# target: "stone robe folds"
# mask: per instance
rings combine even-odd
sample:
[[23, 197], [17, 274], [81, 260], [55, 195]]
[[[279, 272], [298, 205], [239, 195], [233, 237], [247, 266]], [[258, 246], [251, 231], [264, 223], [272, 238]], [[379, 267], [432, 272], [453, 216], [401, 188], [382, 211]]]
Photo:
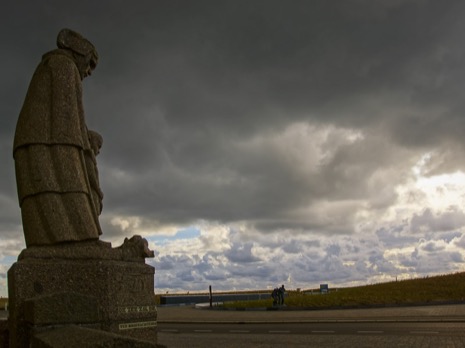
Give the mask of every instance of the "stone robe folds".
[[89, 141], [87, 127], [85, 123], [82, 99], [82, 85], [80, 76], [71, 52], [60, 48], [44, 55], [32, 78], [18, 121], [15, 135], [13, 154], [15, 161], [16, 178], [24, 232], [27, 247], [93, 239], [98, 239], [102, 231], [98, 221], [99, 205], [92, 196], [88, 172], [93, 169], [86, 168], [86, 157], [93, 154]]

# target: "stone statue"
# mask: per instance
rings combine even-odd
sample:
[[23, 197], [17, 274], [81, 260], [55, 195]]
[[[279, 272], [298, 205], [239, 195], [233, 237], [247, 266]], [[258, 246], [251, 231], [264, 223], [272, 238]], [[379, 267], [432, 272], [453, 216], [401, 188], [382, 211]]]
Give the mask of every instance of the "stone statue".
[[98, 55], [94, 46], [79, 34], [69, 29], [62, 29], [58, 35], [57, 42], [58, 48], [44, 55], [32, 78], [17, 124], [13, 147], [19, 203], [21, 210], [26, 247], [57, 244], [63, 242], [98, 240], [101, 230], [98, 218], [101, 211], [103, 194], [100, 189], [95, 158], [103, 141], [99, 134], [88, 130], [85, 121], [82, 99], [82, 80], [91, 74], [98, 62]]
[[90, 74], [97, 64], [98, 56], [94, 46], [79, 34], [68, 29], [62, 29], [57, 38], [58, 48], [44, 55], [32, 78], [17, 124], [13, 147], [19, 202], [21, 210], [26, 246], [8, 272], [9, 317], [8, 322], [9, 347], [29, 347], [34, 346], [61, 347], [68, 341], [84, 347], [97, 347], [99, 342], [105, 342], [105, 346], [146, 347], [157, 348], [157, 312], [154, 291], [155, 268], [145, 263], [146, 258], [154, 257], [147, 240], [137, 235], [125, 239], [121, 246], [112, 249], [111, 243], [100, 240], [101, 229], [98, 218], [102, 210], [103, 193], [100, 188], [96, 157], [99, 153], [103, 140], [101, 135], [88, 129], [85, 122], [82, 99], [82, 80]]
[[103, 143], [103, 139], [101, 135], [95, 131], [89, 130], [88, 132], [90, 144], [92, 151], [86, 151], [86, 166], [88, 170], [89, 178], [93, 201], [96, 207], [97, 213], [99, 216], [103, 207], [102, 201], [104, 195], [100, 188], [98, 171], [96, 157], [99, 153]]

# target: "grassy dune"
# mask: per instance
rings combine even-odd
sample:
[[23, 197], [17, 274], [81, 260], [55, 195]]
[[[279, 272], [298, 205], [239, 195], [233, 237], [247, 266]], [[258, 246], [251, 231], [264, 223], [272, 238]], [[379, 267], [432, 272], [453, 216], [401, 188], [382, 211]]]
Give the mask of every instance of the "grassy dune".
[[[461, 301], [465, 300], [465, 272], [452, 274], [408, 280], [397, 281], [356, 287], [345, 288], [341, 288], [331, 291], [327, 294], [307, 294], [303, 292], [299, 292], [289, 291], [285, 301], [286, 305], [291, 307], [316, 308], [338, 307], [384, 305], [402, 305], [451, 301]], [[269, 300], [251, 301], [243, 301], [224, 303], [225, 307], [245, 307], [249, 308], [258, 307], [272, 307], [272, 301], [271, 296]]]

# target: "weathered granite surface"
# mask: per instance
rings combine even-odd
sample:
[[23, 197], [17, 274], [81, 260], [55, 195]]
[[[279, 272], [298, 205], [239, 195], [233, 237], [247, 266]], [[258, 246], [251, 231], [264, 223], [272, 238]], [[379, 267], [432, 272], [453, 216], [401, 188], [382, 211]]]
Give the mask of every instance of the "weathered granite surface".
[[14, 347], [29, 347], [31, 334], [59, 326], [73, 324], [114, 333], [156, 343], [157, 339], [157, 312], [154, 291], [154, 268], [144, 263], [112, 260], [79, 260], [26, 258], [15, 263], [8, 272], [9, 293], [15, 295], [10, 297], [9, 310], [10, 332], [10, 344]]
[[24, 301], [24, 318], [27, 323], [32, 323], [36, 326], [40, 326], [53, 325], [57, 323], [64, 324], [91, 324], [99, 322], [100, 318], [98, 299], [94, 296], [88, 296], [77, 293], [67, 292], [57, 293], [37, 296]]

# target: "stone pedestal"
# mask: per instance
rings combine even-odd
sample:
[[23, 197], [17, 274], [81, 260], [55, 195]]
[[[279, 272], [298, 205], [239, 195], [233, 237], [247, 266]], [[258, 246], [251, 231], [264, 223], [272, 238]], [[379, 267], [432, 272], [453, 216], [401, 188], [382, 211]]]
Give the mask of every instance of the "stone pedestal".
[[157, 340], [157, 312], [154, 291], [154, 268], [142, 262], [103, 259], [99, 260], [44, 258], [25, 258], [15, 263], [8, 272], [9, 312], [10, 348], [29, 347], [35, 335], [68, 325], [77, 325], [84, 328], [106, 331], [110, 333], [145, 341], [156, 346]]

